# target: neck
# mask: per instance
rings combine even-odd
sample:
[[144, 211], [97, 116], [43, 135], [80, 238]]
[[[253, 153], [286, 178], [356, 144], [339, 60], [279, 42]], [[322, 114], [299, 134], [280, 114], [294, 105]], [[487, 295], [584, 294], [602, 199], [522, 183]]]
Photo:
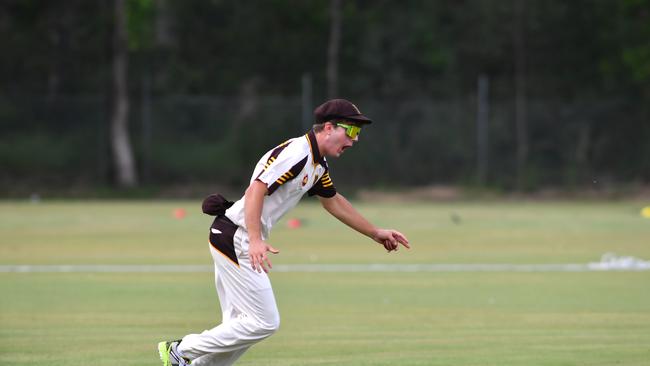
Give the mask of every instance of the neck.
[[324, 147], [326, 143], [326, 139], [325, 134], [322, 130], [321, 132], [315, 133], [315, 135], [317, 143], [320, 156], [325, 156], [324, 151]]

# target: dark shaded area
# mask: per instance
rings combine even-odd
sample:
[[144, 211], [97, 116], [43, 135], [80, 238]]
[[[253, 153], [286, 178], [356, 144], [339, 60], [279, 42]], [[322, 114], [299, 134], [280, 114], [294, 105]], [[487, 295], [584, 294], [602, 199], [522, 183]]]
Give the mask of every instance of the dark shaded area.
[[[407, 187], [433, 184], [478, 185], [503, 190], [533, 191], [546, 187], [577, 189], [592, 187], [594, 181], [609, 186], [650, 183], [650, 1], [526, 1], [523, 8], [514, 1], [341, 1], [336, 68], [329, 54], [331, 3], [325, 0], [217, 1], [126, 0], [128, 51], [129, 128], [140, 186], [155, 188], [178, 185], [244, 186], [255, 162], [266, 150], [290, 137], [302, 134], [310, 122], [303, 120], [303, 111], [321, 103], [332, 89], [354, 102], [376, 123], [362, 131], [360, 144], [329, 164], [338, 187]], [[111, 155], [110, 117], [112, 113], [113, 1], [80, 1], [9, 0], [0, 3], [0, 157], [0, 188], [5, 196], [31, 191], [114, 186], [117, 177]], [[478, 81], [482, 76], [488, 84], [484, 98], [483, 118], [479, 118]], [[483, 122], [482, 148], [477, 147], [477, 120]]]

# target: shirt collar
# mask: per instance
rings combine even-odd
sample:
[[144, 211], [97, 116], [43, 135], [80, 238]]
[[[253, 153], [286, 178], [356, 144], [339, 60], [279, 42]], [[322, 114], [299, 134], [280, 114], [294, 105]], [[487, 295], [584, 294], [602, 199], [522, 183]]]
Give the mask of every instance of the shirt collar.
[[318, 163], [325, 167], [326, 165], [325, 159], [321, 155], [318, 146], [317, 140], [315, 134], [313, 130], [310, 130], [306, 135], [309, 143], [314, 163]]

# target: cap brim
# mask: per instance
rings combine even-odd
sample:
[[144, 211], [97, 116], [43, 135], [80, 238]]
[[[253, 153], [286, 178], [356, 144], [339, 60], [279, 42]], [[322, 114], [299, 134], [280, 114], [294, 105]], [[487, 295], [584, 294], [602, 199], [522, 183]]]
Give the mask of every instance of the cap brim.
[[356, 115], [352, 116], [347, 116], [343, 117], [344, 119], [356, 122], [362, 124], [371, 124], [372, 122], [372, 120], [362, 115]]

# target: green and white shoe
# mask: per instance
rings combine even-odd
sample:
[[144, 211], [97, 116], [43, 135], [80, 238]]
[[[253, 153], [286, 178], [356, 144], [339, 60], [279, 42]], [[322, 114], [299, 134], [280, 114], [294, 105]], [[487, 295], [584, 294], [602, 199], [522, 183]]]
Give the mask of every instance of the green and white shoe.
[[167, 341], [159, 342], [158, 347], [159, 354], [164, 366], [185, 366], [190, 365], [191, 361], [183, 357], [179, 354], [176, 347], [180, 344], [181, 340], [176, 340], [174, 341]]

